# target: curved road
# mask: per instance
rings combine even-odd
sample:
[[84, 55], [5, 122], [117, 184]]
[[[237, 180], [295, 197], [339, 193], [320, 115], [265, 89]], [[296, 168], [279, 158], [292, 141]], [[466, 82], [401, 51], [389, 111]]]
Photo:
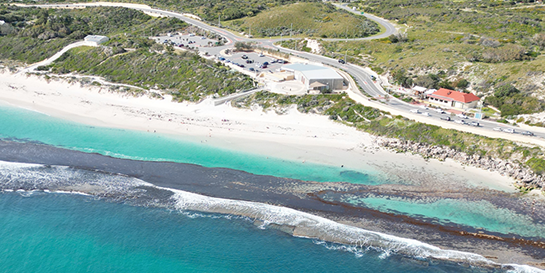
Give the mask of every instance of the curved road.
[[[46, 8], [84, 7], [93, 6], [111, 6], [124, 7], [143, 11], [147, 13], [177, 18], [202, 29], [220, 34], [228, 40], [225, 46], [215, 48], [218, 52], [226, 47], [231, 47], [236, 41], [247, 42], [256, 42], [266, 48], [276, 49], [281, 52], [287, 53], [307, 59], [313, 62], [321, 63], [338, 68], [350, 74], [358, 85], [371, 97], [382, 97], [387, 94], [381, 87], [372, 80], [369, 74], [364, 71], [361, 67], [350, 64], [340, 64], [337, 60], [319, 55], [297, 51], [277, 46], [273, 43], [283, 40], [287, 40], [290, 38], [282, 39], [253, 39], [239, 36], [231, 32], [224, 29], [209, 25], [201, 21], [183, 15], [179, 13], [156, 9], [143, 5], [123, 3], [83, 3], [81, 4], [67, 4], [29, 5], [30, 6]], [[415, 107], [394, 98], [387, 101], [377, 102], [367, 101], [366, 105], [372, 106], [387, 111], [426, 123], [467, 132], [493, 137], [498, 137], [516, 141], [532, 143], [545, 146], [545, 129], [533, 128], [534, 134], [540, 138], [493, 131], [496, 127], [511, 128], [520, 131], [520, 128], [500, 124], [495, 122], [479, 120], [481, 127], [475, 127], [464, 125], [456, 124], [451, 121], [444, 121], [439, 118], [446, 116], [434, 112], [430, 112], [431, 116], [419, 116], [409, 112], [417, 107]], [[396, 28], [392, 24], [385, 20], [368, 14], [363, 15], [383, 26], [385, 32], [365, 38], [349, 39], [348, 40], [368, 40], [385, 38], [397, 32]], [[360, 93], [354, 94], [361, 103], [367, 99]], [[344, 5], [336, 5], [340, 8], [356, 13]], [[323, 39], [326, 40], [346, 40], [348, 39]], [[422, 112], [426, 112], [428, 110], [418, 109]]]

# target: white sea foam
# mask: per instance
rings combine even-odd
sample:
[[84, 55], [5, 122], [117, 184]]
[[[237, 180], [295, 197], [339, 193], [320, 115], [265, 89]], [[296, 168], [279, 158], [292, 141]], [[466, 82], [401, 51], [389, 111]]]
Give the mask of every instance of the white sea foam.
[[[262, 221], [267, 224], [272, 224], [295, 227], [294, 236], [299, 232], [305, 232], [299, 237], [304, 237], [348, 244], [360, 249], [372, 248], [383, 252], [381, 258], [386, 258], [392, 254], [397, 253], [418, 258], [431, 258], [445, 260], [463, 261], [474, 265], [499, 265], [478, 254], [453, 250], [447, 250], [415, 240], [398, 237], [342, 224], [318, 216], [288, 208], [254, 202], [233, 200], [209, 197], [179, 190], [168, 189], [176, 193], [172, 198], [176, 199], [177, 208], [181, 210], [189, 210], [216, 213], [227, 213], [247, 216], [253, 219]], [[545, 272], [534, 267], [509, 264], [519, 272]], [[354, 251], [358, 255], [363, 255], [361, 251]], [[298, 228], [303, 229], [298, 232]]]

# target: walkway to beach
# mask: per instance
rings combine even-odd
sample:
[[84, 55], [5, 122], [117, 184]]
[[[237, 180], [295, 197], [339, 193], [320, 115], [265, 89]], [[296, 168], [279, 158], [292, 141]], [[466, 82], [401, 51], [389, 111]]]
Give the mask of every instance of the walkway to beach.
[[51, 57], [42, 61], [36, 63], [20, 71], [20, 73], [24, 73], [31, 72], [40, 66], [46, 66], [50, 64], [59, 58], [66, 52], [71, 49], [74, 48], [82, 46], [91, 46], [96, 47], [96, 43], [87, 41], [80, 41], [68, 45]]

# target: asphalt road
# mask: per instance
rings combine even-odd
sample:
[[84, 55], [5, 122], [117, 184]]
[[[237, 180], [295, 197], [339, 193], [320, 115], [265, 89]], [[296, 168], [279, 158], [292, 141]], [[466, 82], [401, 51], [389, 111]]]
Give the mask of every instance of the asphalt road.
[[[360, 67], [350, 64], [340, 64], [337, 60], [330, 58], [305, 52], [302, 52], [277, 46], [273, 43], [283, 40], [287, 40], [290, 38], [280, 39], [256, 39], [243, 37], [221, 28], [209, 25], [203, 22], [183, 15], [178, 13], [151, 8], [147, 8], [136, 6], [127, 6], [119, 2], [119, 6], [135, 9], [154, 14], [165, 16], [174, 17], [196, 26], [205, 30], [216, 32], [226, 38], [228, 41], [223, 47], [212, 47], [207, 50], [210, 55], [219, 56], [219, 52], [226, 48], [231, 48], [235, 42], [239, 41], [244, 42], [256, 42], [266, 48], [276, 49], [282, 52], [291, 54], [308, 59], [309, 61], [321, 63], [344, 70], [352, 76], [356, 82], [369, 96], [377, 98], [387, 95], [382, 88], [371, 79], [371, 76]], [[395, 26], [385, 20], [369, 14], [363, 14], [368, 18], [383, 26], [385, 32], [378, 35], [362, 38], [354, 39], [357, 40], [367, 40], [384, 38], [396, 33]], [[481, 127], [492, 131], [495, 127], [512, 128], [517, 132], [524, 131], [519, 128], [485, 120], [474, 120], [480, 123]], [[409, 112], [413, 109], [418, 107], [412, 106], [401, 101], [393, 98], [384, 103], [399, 110]], [[93, 3], [87, 4], [40, 5], [32, 5], [38, 7], [47, 7], [51, 8], [60, 7], [74, 7], [97, 6]], [[442, 115], [429, 111], [431, 116], [426, 118], [439, 120]], [[543, 132], [534, 130], [535, 137], [545, 138], [545, 131]], [[360, 14], [343, 5], [336, 5], [339, 7], [355, 13]], [[325, 40], [355, 40], [353, 39], [322, 39]], [[509, 139], [508, 133], [506, 133], [505, 138]], [[453, 121], [440, 121], [446, 123]]]

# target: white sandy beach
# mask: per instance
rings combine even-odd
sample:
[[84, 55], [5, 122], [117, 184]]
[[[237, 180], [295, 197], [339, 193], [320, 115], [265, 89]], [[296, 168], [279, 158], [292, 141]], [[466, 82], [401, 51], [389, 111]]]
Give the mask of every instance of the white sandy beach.
[[40, 76], [20, 74], [12, 74], [4, 70], [0, 75], [0, 102], [61, 118], [91, 125], [137, 130], [167, 134], [194, 141], [205, 142], [214, 146], [304, 162], [312, 162], [338, 166], [343, 165], [349, 169], [378, 170], [400, 177], [408, 172], [417, 173], [418, 177], [413, 175], [410, 179], [426, 181], [448, 181], [454, 184], [461, 183], [514, 192], [513, 180], [495, 173], [472, 167], [465, 167], [453, 161], [440, 162], [436, 160], [427, 161], [417, 155], [405, 154], [398, 154], [379, 148], [375, 143], [375, 137], [347, 126], [331, 121], [325, 116], [299, 113], [296, 109], [291, 109], [285, 114], [279, 115], [272, 111], [264, 112], [257, 107], [253, 109], [239, 109], [226, 105], [215, 106], [207, 100], [199, 104], [185, 103], [174, 103], [167, 99], [161, 100], [144, 97], [137, 98], [110, 92], [105, 88], [95, 87], [82, 87], [79, 83], [71, 84], [64, 80], [46, 80]]

